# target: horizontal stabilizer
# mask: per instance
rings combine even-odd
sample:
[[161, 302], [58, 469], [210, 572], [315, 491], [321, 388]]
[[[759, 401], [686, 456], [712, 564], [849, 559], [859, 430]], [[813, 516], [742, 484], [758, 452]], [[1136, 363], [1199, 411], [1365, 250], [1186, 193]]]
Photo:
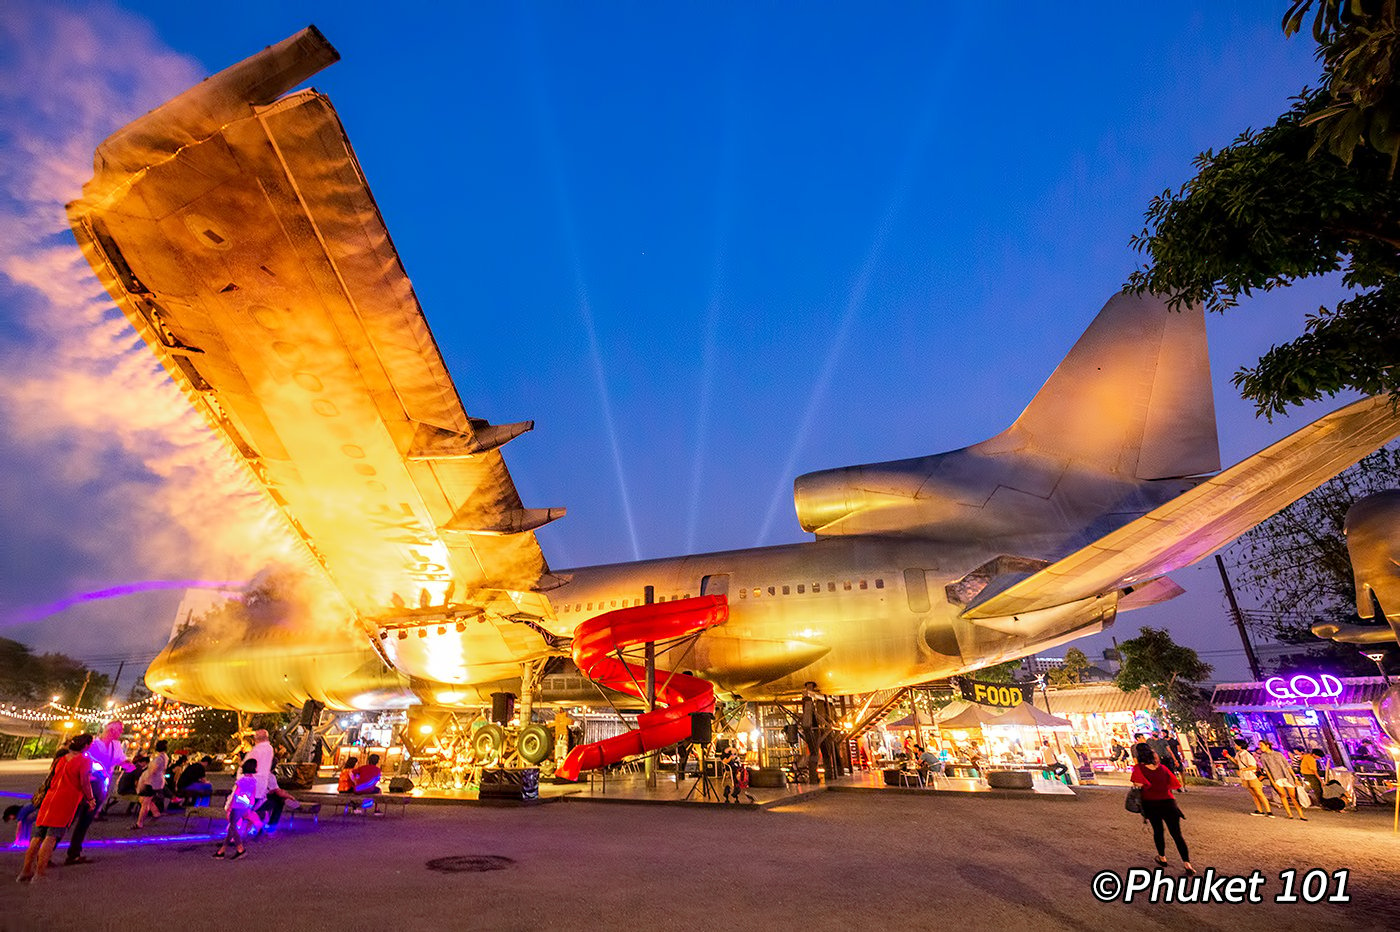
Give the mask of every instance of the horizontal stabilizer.
[[1060, 605], [1134, 586], [1198, 561], [1400, 435], [1400, 420], [1389, 397], [1375, 397], [1358, 401], [1320, 419], [1122, 527], [963, 612], [964, 617], [978, 619], [1019, 614]]

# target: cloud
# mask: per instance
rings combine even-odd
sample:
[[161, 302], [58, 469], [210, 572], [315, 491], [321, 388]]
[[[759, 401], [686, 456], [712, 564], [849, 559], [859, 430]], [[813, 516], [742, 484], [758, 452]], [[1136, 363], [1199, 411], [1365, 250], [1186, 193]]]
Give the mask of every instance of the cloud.
[[[181, 578], [247, 579], [270, 562], [304, 563], [305, 554], [245, 468], [188, 404], [97, 282], [68, 230], [63, 204], [77, 197], [91, 170], [93, 150], [106, 135], [203, 78], [203, 66], [164, 47], [147, 22], [108, 5], [56, 4], [22, 0], [0, 9], [0, 241], [0, 433], [7, 439], [0, 449], [0, 532], [8, 554], [0, 573], [0, 618], [13, 622], [37, 606], [88, 591], [141, 580]], [[101, 644], [109, 653], [158, 645], [170, 628], [171, 597], [137, 597], [80, 610], [10, 632], [42, 648], [82, 652]]]

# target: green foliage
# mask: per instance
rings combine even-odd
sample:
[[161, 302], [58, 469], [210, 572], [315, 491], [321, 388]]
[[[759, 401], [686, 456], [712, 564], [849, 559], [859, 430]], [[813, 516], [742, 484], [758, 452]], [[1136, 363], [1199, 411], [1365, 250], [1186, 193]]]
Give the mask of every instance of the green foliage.
[[1051, 684], [1058, 686], [1078, 685], [1081, 681], [1083, 675], [1092, 665], [1083, 651], [1077, 648], [1071, 648], [1066, 651], [1064, 666], [1049, 672], [1048, 677]]
[[1340, 675], [1369, 675], [1375, 671], [1371, 662], [1362, 657], [1356, 647], [1317, 638], [1309, 629], [1317, 622], [1356, 623], [1353, 573], [1343, 530], [1346, 514], [1355, 501], [1377, 491], [1400, 487], [1400, 446], [1392, 444], [1370, 455], [1240, 537], [1230, 549], [1231, 575], [1237, 588], [1251, 596], [1259, 609], [1245, 612], [1246, 623], [1254, 632], [1281, 643], [1301, 645], [1301, 650], [1276, 660], [1278, 672], [1322, 667]]
[[[35, 654], [29, 647], [10, 639], [0, 637], [0, 697], [10, 701], [26, 703], [47, 703], [53, 695], [58, 695], [61, 702], [72, 705], [77, 700], [89, 671], [82, 663], [61, 653]], [[108, 676], [93, 673], [83, 697], [84, 706], [93, 706], [98, 699], [104, 699], [111, 686]]]
[[974, 675], [976, 679], [984, 682], [1001, 683], [1011, 683], [1014, 679], [1014, 673], [1021, 668], [1021, 660], [1013, 660], [975, 670]]
[[[1164, 295], [1174, 307], [1198, 303], [1213, 311], [1228, 311], [1242, 295], [1271, 290], [1304, 278], [1341, 271], [1343, 284], [1355, 293], [1311, 318], [1302, 337], [1273, 349], [1254, 366], [1235, 373], [1235, 385], [1268, 417], [1290, 406], [1347, 390], [1400, 397], [1400, 188], [1393, 179], [1397, 149], [1390, 124], [1400, 130], [1392, 64], [1393, 28], [1374, 29], [1370, 18], [1338, 9], [1335, 0], [1322, 0], [1317, 10], [1323, 86], [1302, 91], [1273, 125], [1259, 131], [1247, 130], [1226, 148], [1197, 156], [1195, 177], [1151, 201], [1144, 229], [1132, 242], [1148, 256], [1148, 262], [1128, 279], [1129, 290]], [[1298, 0], [1285, 20], [1285, 31], [1296, 31], [1314, 0]]]
[[1196, 651], [1175, 643], [1167, 630], [1142, 627], [1138, 637], [1118, 644], [1122, 662], [1114, 684], [1127, 693], [1146, 686], [1152, 696], [1165, 706], [1168, 717], [1177, 728], [1185, 730], [1194, 728], [1198, 722], [1209, 720], [1211, 708], [1199, 685], [1212, 673], [1212, 666], [1201, 661]]
[[1327, 104], [1308, 121], [1317, 131], [1312, 152], [1324, 149], [1349, 164], [1357, 148], [1366, 145], [1389, 157], [1391, 176], [1400, 157], [1400, 121], [1394, 118], [1400, 107], [1400, 91], [1396, 79], [1397, 51], [1396, 0], [1294, 0], [1283, 18], [1283, 31], [1288, 37], [1300, 31], [1310, 9], [1314, 11], [1311, 33], [1318, 46], [1318, 57], [1323, 63]]

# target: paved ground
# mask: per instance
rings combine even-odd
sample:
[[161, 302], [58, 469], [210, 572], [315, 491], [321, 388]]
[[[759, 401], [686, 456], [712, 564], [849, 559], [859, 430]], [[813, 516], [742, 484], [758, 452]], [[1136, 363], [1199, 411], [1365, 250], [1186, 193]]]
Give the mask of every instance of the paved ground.
[[[1316, 813], [1308, 823], [1250, 817], [1239, 788], [1195, 789], [1182, 800], [1196, 866], [1238, 875], [1263, 870], [1265, 905], [1103, 904], [1093, 898], [1090, 881], [1099, 871], [1149, 867], [1150, 837], [1137, 819], [1122, 809], [1120, 788], [1083, 788], [1079, 800], [1013, 799], [872, 791], [827, 793], [768, 810], [613, 805], [570, 800], [523, 809], [412, 805], [403, 819], [330, 819], [313, 831], [296, 830], [250, 844], [250, 857], [230, 864], [212, 859], [210, 841], [95, 848], [93, 865], [54, 869], [43, 885], [0, 884], [0, 929], [128, 930], [149, 920], [199, 929], [539, 929], [650, 928], [799, 929], [931, 929], [1185, 928], [1237, 932], [1250, 929], [1400, 928], [1400, 837], [1391, 835], [1389, 813], [1374, 808], [1355, 814]], [[1281, 869], [1349, 870], [1348, 904], [1275, 904]], [[20, 854], [4, 850], [0, 869], [14, 875]], [[129, 837], [125, 822], [105, 824], [102, 834]], [[0, 778], [0, 789], [17, 789], [18, 776]]]

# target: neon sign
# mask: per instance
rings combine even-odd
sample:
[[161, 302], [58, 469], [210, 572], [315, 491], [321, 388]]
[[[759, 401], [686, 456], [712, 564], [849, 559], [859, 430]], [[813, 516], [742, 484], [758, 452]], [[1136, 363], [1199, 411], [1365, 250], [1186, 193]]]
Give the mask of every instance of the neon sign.
[[1299, 674], [1288, 678], [1277, 676], [1271, 677], [1264, 682], [1264, 689], [1275, 699], [1287, 701], [1337, 698], [1342, 693], [1342, 684], [1338, 678], [1329, 674], [1311, 675]]

